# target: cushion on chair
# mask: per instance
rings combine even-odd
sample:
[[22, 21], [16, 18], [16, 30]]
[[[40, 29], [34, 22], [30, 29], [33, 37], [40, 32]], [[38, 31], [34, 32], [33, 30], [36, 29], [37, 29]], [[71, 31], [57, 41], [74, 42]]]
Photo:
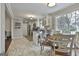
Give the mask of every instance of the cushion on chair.
[[66, 56], [70, 55], [69, 54], [69, 51], [66, 49], [60, 49], [58, 50], [59, 49], [55, 50], [55, 54]]

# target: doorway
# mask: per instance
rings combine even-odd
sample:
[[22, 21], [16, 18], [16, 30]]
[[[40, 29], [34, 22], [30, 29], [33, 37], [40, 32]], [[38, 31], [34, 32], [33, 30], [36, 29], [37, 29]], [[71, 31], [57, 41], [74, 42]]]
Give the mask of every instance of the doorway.
[[11, 17], [7, 9], [7, 7], [5, 7], [5, 51], [6, 53], [8, 49], [12, 40], [11, 37]]

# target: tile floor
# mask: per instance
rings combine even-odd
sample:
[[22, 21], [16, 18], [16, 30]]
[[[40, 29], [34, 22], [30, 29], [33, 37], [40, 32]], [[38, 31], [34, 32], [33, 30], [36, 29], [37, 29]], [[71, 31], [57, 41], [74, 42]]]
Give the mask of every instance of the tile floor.
[[7, 56], [42, 56], [40, 55], [44, 56], [47, 56], [49, 54], [45, 51], [42, 53], [44, 54], [40, 54], [40, 48], [41, 50], [40, 46], [35, 47], [33, 44], [33, 41], [30, 41], [25, 38], [21, 39], [13, 39], [11, 43], [7, 52], [6, 53]]

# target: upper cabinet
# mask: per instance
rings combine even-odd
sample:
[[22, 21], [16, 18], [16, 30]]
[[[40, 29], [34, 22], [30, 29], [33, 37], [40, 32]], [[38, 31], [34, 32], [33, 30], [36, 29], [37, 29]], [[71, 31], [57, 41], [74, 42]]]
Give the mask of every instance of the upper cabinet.
[[53, 22], [54, 24], [52, 17], [53, 16], [46, 16], [45, 18], [44, 16], [43, 23], [42, 22], [43, 26], [48, 27], [51, 29], [52, 27], [53, 29]]

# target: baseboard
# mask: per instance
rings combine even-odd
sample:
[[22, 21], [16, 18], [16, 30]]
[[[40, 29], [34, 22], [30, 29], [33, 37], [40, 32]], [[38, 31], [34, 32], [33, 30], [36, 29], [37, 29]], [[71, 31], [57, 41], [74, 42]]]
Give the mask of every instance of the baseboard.
[[6, 56], [5, 53], [0, 53], [0, 56]]

